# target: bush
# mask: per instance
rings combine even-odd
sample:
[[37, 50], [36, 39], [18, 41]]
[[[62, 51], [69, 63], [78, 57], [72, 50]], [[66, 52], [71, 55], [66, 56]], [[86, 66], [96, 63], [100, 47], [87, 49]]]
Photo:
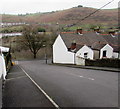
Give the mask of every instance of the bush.
[[38, 28], [38, 32], [45, 32], [47, 31], [43, 28]]
[[119, 68], [120, 66], [120, 60], [118, 59], [104, 59], [90, 60], [86, 59], [85, 61], [85, 65], [88, 66], [92, 66], [105, 67], [110, 67]]

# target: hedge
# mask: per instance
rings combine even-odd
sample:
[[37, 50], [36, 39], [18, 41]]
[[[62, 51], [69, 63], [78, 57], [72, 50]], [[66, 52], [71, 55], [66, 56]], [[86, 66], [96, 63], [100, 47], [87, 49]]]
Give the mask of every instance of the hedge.
[[120, 59], [100, 59], [92, 60], [86, 59], [85, 61], [85, 65], [88, 66], [94, 66], [103, 67], [107, 67], [120, 68]]

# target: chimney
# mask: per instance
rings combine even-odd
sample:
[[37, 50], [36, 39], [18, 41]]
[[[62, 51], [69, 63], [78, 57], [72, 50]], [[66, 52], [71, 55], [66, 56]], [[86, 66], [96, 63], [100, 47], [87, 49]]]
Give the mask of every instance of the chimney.
[[111, 34], [114, 38], [115, 34], [115, 30], [111, 29], [110, 31], [109, 29], [109, 34]]
[[94, 31], [98, 34], [100, 33], [100, 29], [101, 28], [97, 27], [93, 29], [95, 30]]
[[76, 42], [74, 40], [71, 44], [70, 51], [74, 52], [76, 49]]
[[77, 49], [76, 48], [76, 43], [72, 42], [74, 43], [71, 43], [71, 48], [70, 46], [71, 50]]
[[77, 34], [82, 35], [82, 31], [83, 33], [82, 28], [78, 28], [76, 31]]

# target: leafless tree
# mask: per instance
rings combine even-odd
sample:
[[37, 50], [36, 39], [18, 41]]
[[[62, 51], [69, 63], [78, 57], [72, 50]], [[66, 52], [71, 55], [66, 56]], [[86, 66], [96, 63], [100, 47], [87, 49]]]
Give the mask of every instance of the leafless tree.
[[35, 59], [38, 52], [43, 46], [46, 41], [45, 34], [46, 33], [38, 33], [38, 28], [36, 26], [28, 25], [26, 26], [24, 26], [23, 33], [23, 35], [22, 40], [21, 40], [24, 45], [29, 48], [32, 53], [33, 53], [34, 57]]

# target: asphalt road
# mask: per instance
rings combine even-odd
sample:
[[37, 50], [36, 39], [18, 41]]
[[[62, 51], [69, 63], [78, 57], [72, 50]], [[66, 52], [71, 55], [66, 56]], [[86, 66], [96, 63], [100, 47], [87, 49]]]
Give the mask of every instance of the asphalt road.
[[86, 69], [73, 68], [60, 66], [47, 65], [42, 61], [22, 61], [18, 62], [18, 65], [25, 70], [26, 73], [38, 84], [49, 96], [51, 98], [61, 107], [118, 107], [118, 73], [105, 71], [101, 71]]

